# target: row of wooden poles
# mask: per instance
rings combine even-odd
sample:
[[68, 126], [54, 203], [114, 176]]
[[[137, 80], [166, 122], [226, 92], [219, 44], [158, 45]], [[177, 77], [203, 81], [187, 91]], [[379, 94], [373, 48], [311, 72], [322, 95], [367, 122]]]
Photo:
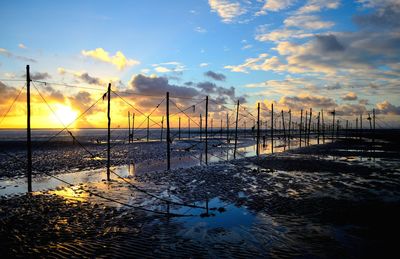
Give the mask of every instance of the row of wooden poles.
[[[28, 192], [32, 192], [32, 154], [31, 131], [30, 82], [31, 82], [29, 66], [27, 64], [26, 69], [27, 99], [27, 170]], [[111, 82], [107, 89], [107, 180], [110, 180], [111, 150]], [[310, 139], [311, 131], [312, 113], [312, 109], [305, 112], [304, 123], [303, 120], [303, 110], [301, 110], [300, 117], [300, 122], [298, 126], [300, 146], [303, 141], [308, 144]], [[171, 169], [171, 148], [170, 109], [170, 96], [168, 91], [166, 94], [166, 122], [167, 164], [167, 170]], [[289, 119], [287, 134], [283, 109], [281, 113], [283, 136], [284, 141], [289, 140], [295, 136], [295, 124], [293, 124], [291, 116], [291, 110], [288, 111]], [[206, 95], [205, 102], [205, 126], [204, 130], [205, 136], [204, 140], [205, 162], [208, 165], [208, 139], [209, 135], [208, 126], [209, 117], [208, 110], [209, 99]], [[321, 135], [324, 142], [325, 140], [325, 126], [323, 110], [317, 114], [317, 140], [319, 145]], [[261, 135], [260, 128], [260, 103], [257, 104], [257, 112], [256, 131], [256, 155], [260, 156], [260, 139]], [[238, 99], [236, 106], [236, 117], [234, 135], [234, 150], [233, 155], [235, 160], [237, 151], [238, 135], [239, 109], [240, 104]], [[274, 122], [274, 107], [271, 103], [271, 121], [270, 126], [271, 150], [273, 153], [274, 130], [276, 130], [276, 119]], [[328, 125], [327, 131], [332, 133], [332, 140], [335, 136], [335, 120], [336, 110], [331, 113], [333, 117], [331, 125]], [[129, 142], [133, 142], [134, 124], [134, 113], [133, 118], [132, 132], [130, 128], [130, 120], [131, 116], [128, 112], [128, 118]], [[375, 131], [375, 110], [373, 110], [373, 118], [369, 114], [370, 128]], [[226, 134], [227, 143], [231, 142], [230, 141], [229, 117], [227, 113]], [[356, 120], [356, 129], [360, 129], [359, 133], [361, 133], [362, 127], [362, 115], [360, 115], [360, 128], [358, 128], [358, 117]], [[339, 131], [339, 120], [336, 120], [336, 137], [338, 137]], [[148, 115], [147, 132], [147, 140], [149, 140], [149, 117]], [[200, 114], [200, 137], [202, 133], [202, 120]], [[349, 122], [346, 120], [346, 137], [349, 127]], [[179, 139], [181, 130], [180, 123], [180, 117], [179, 120]], [[265, 145], [266, 135], [263, 138], [263, 145]], [[222, 119], [220, 133], [222, 139]], [[190, 117], [189, 119], [189, 133], [190, 135]], [[162, 131], [163, 129], [163, 118], [162, 120]], [[267, 130], [267, 123], [265, 123], [266, 127]]]

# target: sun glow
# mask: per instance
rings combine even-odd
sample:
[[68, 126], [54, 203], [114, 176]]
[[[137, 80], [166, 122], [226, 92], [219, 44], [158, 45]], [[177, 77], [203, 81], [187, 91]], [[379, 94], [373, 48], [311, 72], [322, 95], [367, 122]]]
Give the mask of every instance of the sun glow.
[[56, 104], [55, 107], [54, 111], [58, 118], [54, 118], [54, 115], [53, 118], [54, 122], [56, 122], [60, 123], [60, 121], [66, 126], [74, 122], [76, 119], [78, 115], [78, 112], [72, 109], [70, 106], [62, 104]]

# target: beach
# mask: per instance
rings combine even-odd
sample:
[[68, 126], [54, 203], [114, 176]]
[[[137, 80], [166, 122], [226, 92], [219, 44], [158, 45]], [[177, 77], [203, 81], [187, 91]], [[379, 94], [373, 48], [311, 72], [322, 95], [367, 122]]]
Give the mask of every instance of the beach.
[[[388, 255], [396, 248], [394, 239], [390, 238], [400, 229], [397, 220], [400, 215], [399, 142], [392, 140], [378, 139], [373, 143], [368, 139], [342, 139], [331, 142], [262, 155], [258, 157], [244, 154], [236, 159], [215, 161], [208, 164], [199, 161], [195, 164], [185, 161], [185, 152], [177, 152], [184, 161], [180, 167], [168, 171], [156, 165], [152, 171], [145, 167], [141, 170], [125, 171], [121, 168], [125, 161], [113, 164], [116, 172], [123, 175], [123, 179], [112, 175], [113, 181], [105, 182], [104, 169], [79, 161], [85, 171], [94, 168], [97, 177], [81, 178], [72, 186], [62, 185], [30, 194], [6, 195], [1, 198], [1, 251], [10, 256], [20, 256], [91, 257], [95, 256], [114, 257], [261, 257], [273, 257], [362, 258]], [[140, 162], [140, 157], [157, 157], [162, 161], [163, 156], [153, 152], [162, 148], [159, 142], [129, 144], [142, 155], [133, 158]], [[228, 149], [215, 146], [214, 155], [223, 156]], [[104, 199], [93, 194], [117, 200], [123, 204]], [[241, 143], [244, 147], [254, 140], [249, 139]], [[190, 144], [183, 142], [176, 146], [186, 147]], [[63, 172], [56, 172], [56, 176], [63, 177]], [[53, 153], [51, 148], [42, 153]], [[152, 211], [143, 211], [141, 207]]]

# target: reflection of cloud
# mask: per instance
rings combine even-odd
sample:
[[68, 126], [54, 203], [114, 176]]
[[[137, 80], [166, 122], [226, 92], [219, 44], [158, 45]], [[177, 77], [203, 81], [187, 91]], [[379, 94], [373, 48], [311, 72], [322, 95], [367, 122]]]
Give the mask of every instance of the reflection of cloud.
[[117, 51], [115, 55], [113, 56], [112, 56], [106, 51], [102, 48], [97, 48], [94, 50], [82, 50], [82, 52], [81, 52], [83, 56], [93, 58], [93, 59], [112, 64], [116, 66], [119, 70], [122, 70], [129, 66], [137, 65], [141, 63], [140, 62], [136, 60], [126, 58], [124, 54], [120, 51]]

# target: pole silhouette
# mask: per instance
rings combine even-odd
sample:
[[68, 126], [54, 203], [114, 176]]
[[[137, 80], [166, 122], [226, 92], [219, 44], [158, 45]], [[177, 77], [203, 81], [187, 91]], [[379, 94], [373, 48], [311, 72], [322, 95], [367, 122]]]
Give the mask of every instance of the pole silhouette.
[[108, 88], [107, 97], [108, 95], [108, 106], [107, 113], [108, 123], [107, 142], [107, 180], [110, 181], [110, 159], [111, 151], [110, 153], [111, 143], [110, 145], [111, 137], [111, 133], [110, 129], [111, 125], [110, 108], [111, 92], [111, 83], [109, 83]]
[[28, 192], [31, 193], [32, 191], [32, 153], [31, 134], [31, 117], [30, 96], [30, 81], [31, 83], [30, 74], [30, 68], [28, 64], [26, 67], [27, 98], [27, 172], [28, 188]]

